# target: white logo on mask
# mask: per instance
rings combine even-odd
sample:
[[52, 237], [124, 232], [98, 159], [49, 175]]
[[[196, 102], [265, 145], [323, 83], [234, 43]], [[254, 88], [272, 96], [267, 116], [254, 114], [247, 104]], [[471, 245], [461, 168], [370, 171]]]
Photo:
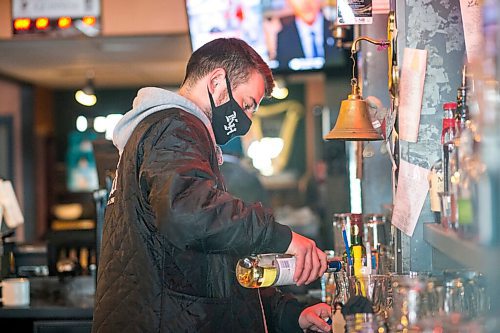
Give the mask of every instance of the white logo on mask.
[[236, 127], [235, 123], [239, 122], [238, 121], [238, 119], [236, 117], [236, 113], [234, 110], [233, 113], [230, 115], [226, 116], [227, 125], [224, 125], [224, 129], [226, 130], [226, 135], [230, 136], [229, 135], [237, 130]]

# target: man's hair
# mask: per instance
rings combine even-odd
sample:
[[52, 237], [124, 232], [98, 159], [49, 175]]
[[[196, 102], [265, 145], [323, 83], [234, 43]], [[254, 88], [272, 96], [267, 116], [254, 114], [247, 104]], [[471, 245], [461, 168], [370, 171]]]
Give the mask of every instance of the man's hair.
[[226, 71], [232, 86], [233, 90], [240, 84], [244, 83], [249, 79], [251, 72], [255, 70], [263, 76], [265, 83], [265, 95], [269, 97], [274, 86], [273, 76], [269, 67], [255, 50], [242, 40], [234, 38], [221, 38], [210, 41], [192, 53], [187, 65], [185, 78], [182, 85], [188, 85], [192, 84], [217, 68], [222, 68]]

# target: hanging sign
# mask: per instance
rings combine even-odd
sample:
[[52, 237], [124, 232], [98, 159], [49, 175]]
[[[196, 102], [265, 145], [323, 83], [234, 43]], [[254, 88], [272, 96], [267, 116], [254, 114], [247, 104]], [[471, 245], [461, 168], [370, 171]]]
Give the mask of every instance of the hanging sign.
[[460, 0], [460, 4], [462, 19], [467, 58], [469, 63], [481, 62], [484, 57], [483, 27], [482, 9], [478, 0]]
[[401, 76], [399, 92], [400, 99], [399, 110], [399, 139], [410, 142], [417, 142], [419, 129], [425, 78], [427, 59], [427, 50], [414, 49], [405, 47], [403, 55], [403, 63], [401, 69]]
[[372, 15], [372, 0], [337, 0], [337, 24], [343, 25], [362, 24], [371, 24], [373, 20]]
[[39, 17], [56, 18], [65, 16], [66, 17], [71, 17], [100, 16], [100, 0], [12, 0], [12, 18], [35, 18]]
[[429, 170], [412, 164], [401, 159], [398, 181], [398, 185], [394, 202], [393, 214], [391, 219], [391, 223], [405, 234], [411, 237], [414, 232], [429, 189], [428, 177], [430, 172]]
[[92, 37], [100, 34], [100, 19], [101, 7], [100, 0], [12, 0], [12, 27], [13, 35], [17, 36], [30, 35], [35, 35], [43, 37], [68, 37], [80, 35], [84, 35]]

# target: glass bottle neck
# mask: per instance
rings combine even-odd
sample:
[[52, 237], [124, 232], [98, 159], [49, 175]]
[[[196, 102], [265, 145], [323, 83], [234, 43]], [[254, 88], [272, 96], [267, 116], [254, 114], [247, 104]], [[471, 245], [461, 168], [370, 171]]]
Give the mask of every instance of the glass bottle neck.
[[359, 234], [357, 235], [352, 235], [351, 240], [351, 244], [352, 246], [357, 245], [362, 245], [362, 240], [360, 235]]

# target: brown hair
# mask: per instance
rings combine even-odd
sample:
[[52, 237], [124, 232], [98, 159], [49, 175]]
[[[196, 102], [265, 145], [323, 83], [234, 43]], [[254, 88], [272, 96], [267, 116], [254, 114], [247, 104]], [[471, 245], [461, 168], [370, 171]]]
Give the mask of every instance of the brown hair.
[[242, 40], [234, 38], [220, 38], [211, 41], [203, 45], [192, 54], [188, 62], [186, 70], [186, 74], [182, 85], [189, 84], [203, 77], [212, 71], [217, 68], [223, 68], [228, 75], [233, 89], [235, 89], [238, 85], [246, 82], [249, 78], [252, 71], [255, 70], [261, 74], [265, 82], [265, 92], [266, 96], [270, 96], [274, 85], [273, 75], [269, 67], [255, 50]]

